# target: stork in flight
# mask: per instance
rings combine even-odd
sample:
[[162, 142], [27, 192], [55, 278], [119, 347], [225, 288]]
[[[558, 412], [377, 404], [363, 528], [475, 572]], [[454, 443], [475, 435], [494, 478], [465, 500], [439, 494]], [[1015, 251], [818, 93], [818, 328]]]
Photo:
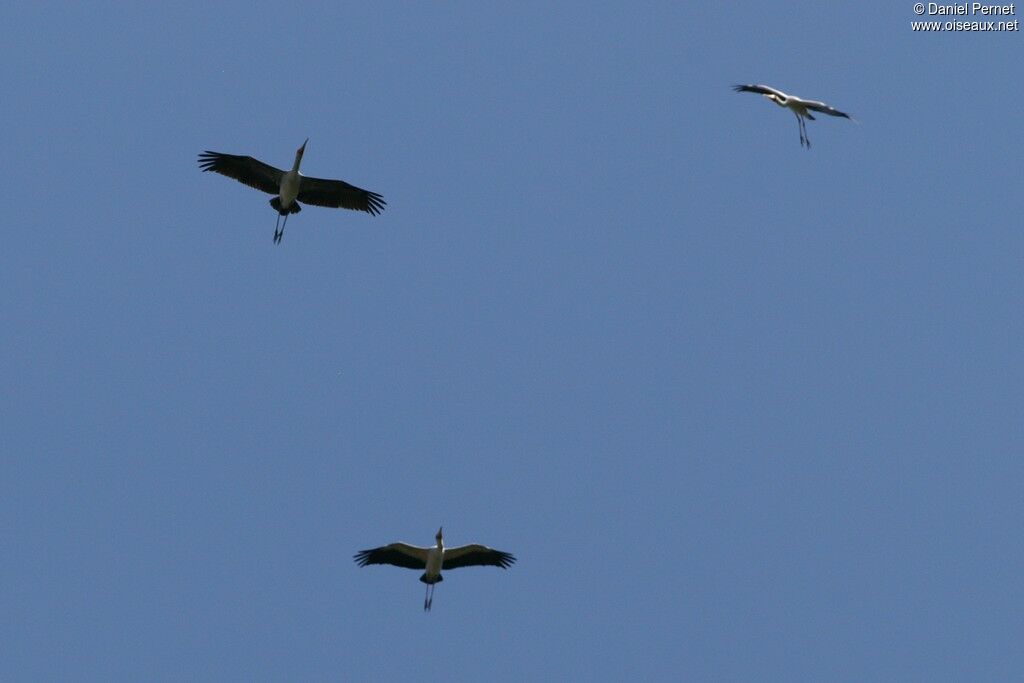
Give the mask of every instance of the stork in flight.
[[446, 549], [443, 544], [442, 527], [436, 534], [436, 546], [427, 548], [415, 546], [399, 542], [376, 548], [360, 551], [353, 557], [360, 567], [375, 564], [386, 564], [425, 571], [420, 578], [421, 582], [427, 584], [424, 605], [424, 611], [430, 610], [433, 598], [434, 586], [443, 580], [441, 571], [468, 566], [495, 566], [506, 569], [516, 561], [512, 554], [477, 544], [472, 544]]
[[797, 118], [799, 127], [801, 145], [810, 148], [810, 142], [807, 136], [805, 123], [804, 119], [815, 120], [808, 110], [811, 110], [837, 117], [842, 117], [853, 120], [851, 116], [832, 107], [820, 101], [806, 100], [795, 96], [789, 95], [771, 87], [763, 85], [734, 85], [735, 92], [751, 92], [761, 94], [771, 101], [782, 107], [787, 108], [793, 112]]
[[[204, 171], [213, 171], [234, 179], [256, 189], [276, 196], [269, 201], [278, 214], [273, 243], [280, 243], [289, 214], [300, 212], [302, 207], [298, 202], [319, 206], [363, 211], [375, 216], [382, 211], [386, 203], [381, 195], [351, 185], [343, 181], [307, 177], [300, 174], [299, 170], [308, 138], [296, 152], [293, 167], [286, 172], [262, 162], [252, 157], [207, 151], [199, 155], [199, 166]], [[286, 218], [281, 226], [281, 216]]]

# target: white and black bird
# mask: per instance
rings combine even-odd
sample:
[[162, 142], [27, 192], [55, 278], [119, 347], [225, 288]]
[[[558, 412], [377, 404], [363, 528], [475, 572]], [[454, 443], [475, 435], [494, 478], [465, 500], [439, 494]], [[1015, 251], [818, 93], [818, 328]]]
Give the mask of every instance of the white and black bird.
[[[208, 151], [199, 155], [199, 166], [204, 171], [214, 171], [268, 194], [277, 195], [270, 200], [271, 206], [279, 213], [274, 235], [274, 243], [280, 243], [289, 214], [301, 212], [300, 202], [312, 205], [333, 208], [342, 208], [361, 211], [376, 215], [382, 211], [386, 203], [380, 194], [359, 188], [343, 181], [308, 177], [300, 174], [299, 167], [303, 157], [308, 138], [296, 152], [292, 169], [286, 172], [262, 162], [250, 156], [234, 155]], [[281, 226], [281, 216], [286, 218]]]
[[782, 107], [787, 108], [794, 113], [798, 121], [801, 145], [810, 148], [810, 143], [806, 131], [805, 119], [815, 120], [809, 110], [818, 112], [837, 117], [841, 117], [853, 120], [849, 114], [840, 111], [820, 101], [806, 100], [783, 92], [769, 86], [752, 84], [754, 85], [734, 85], [735, 92], [749, 92], [761, 94], [771, 101]]
[[469, 566], [495, 566], [506, 569], [515, 562], [515, 557], [510, 553], [493, 549], [479, 544], [472, 544], [445, 549], [443, 542], [442, 527], [436, 534], [436, 545], [430, 548], [414, 546], [400, 542], [358, 552], [353, 558], [360, 567], [375, 564], [386, 564], [424, 571], [419, 580], [427, 585], [423, 610], [429, 610], [432, 604], [434, 585], [444, 580], [440, 571]]

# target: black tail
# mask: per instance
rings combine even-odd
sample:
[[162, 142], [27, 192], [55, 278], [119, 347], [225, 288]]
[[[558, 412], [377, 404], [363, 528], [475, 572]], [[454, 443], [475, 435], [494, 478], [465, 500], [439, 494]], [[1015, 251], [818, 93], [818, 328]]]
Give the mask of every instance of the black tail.
[[279, 196], [271, 199], [269, 203], [281, 216], [298, 213], [301, 211], [301, 207], [297, 201], [293, 201], [291, 205], [286, 209], [282, 210], [280, 198]]
[[440, 574], [433, 578], [428, 577], [427, 573], [424, 573], [419, 580], [424, 583], [430, 585], [438, 583], [444, 580]]

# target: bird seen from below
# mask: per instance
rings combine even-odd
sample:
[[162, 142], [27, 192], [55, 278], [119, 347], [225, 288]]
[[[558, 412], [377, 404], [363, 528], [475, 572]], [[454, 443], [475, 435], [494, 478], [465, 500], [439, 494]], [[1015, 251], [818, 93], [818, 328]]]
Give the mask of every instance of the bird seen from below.
[[789, 95], [771, 87], [762, 85], [734, 85], [735, 92], [749, 92], [761, 94], [771, 101], [782, 107], [787, 108], [794, 113], [798, 121], [801, 145], [809, 149], [811, 145], [806, 132], [805, 119], [816, 120], [809, 110], [815, 111], [837, 117], [841, 117], [853, 120], [851, 116], [832, 107], [820, 101], [806, 100], [795, 96]]
[[[213, 171], [238, 181], [263, 192], [275, 195], [269, 202], [278, 213], [273, 242], [280, 243], [289, 214], [301, 212], [300, 202], [311, 205], [333, 208], [342, 208], [361, 211], [376, 215], [382, 211], [386, 203], [380, 194], [362, 189], [342, 181], [308, 177], [300, 174], [299, 170], [308, 138], [296, 152], [292, 168], [287, 172], [264, 163], [252, 157], [207, 151], [199, 155], [199, 166], [204, 171]], [[280, 223], [284, 215], [284, 224]]]
[[495, 566], [506, 569], [516, 561], [512, 554], [477, 544], [472, 544], [450, 548], [444, 548], [442, 528], [436, 534], [436, 545], [430, 548], [414, 546], [399, 542], [376, 548], [360, 551], [353, 557], [360, 567], [375, 564], [386, 564], [424, 571], [419, 580], [427, 585], [424, 604], [424, 611], [431, 610], [434, 586], [443, 580], [441, 571], [468, 566]]

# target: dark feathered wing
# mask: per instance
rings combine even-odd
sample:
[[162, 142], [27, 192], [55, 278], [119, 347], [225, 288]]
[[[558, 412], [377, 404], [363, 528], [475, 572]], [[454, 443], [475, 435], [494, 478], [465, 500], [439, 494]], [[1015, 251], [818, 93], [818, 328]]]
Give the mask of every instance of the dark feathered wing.
[[850, 115], [840, 111], [822, 102], [816, 101], [803, 101], [806, 108], [833, 116], [838, 117], [842, 117], [850, 119]]
[[446, 570], [468, 566], [497, 566], [503, 568], [508, 568], [516, 561], [514, 556], [510, 553], [497, 550], [481, 545], [475, 544], [446, 549], [441, 569]]
[[734, 85], [733, 88], [736, 92], [750, 92], [767, 95], [768, 94], [773, 94], [782, 97], [787, 97], [785, 93], [768, 86], [753, 84], [749, 85]]
[[260, 191], [270, 194], [278, 194], [283, 171], [260, 161], [250, 156], [231, 155], [209, 151], [199, 154], [199, 166], [204, 171], [212, 171], [234, 179]]
[[359, 566], [365, 566], [373, 564], [386, 564], [413, 569], [425, 569], [428, 549], [409, 545], [404, 543], [393, 543], [386, 546], [361, 551], [354, 555], [354, 559]]
[[381, 195], [354, 186], [343, 181], [322, 179], [303, 176], [301, 179], [297, 198], [299, 202], [322, 207], [339, 208], [362, 211], [375, 215], [379, 214], [383, 209], [386, 203]]

